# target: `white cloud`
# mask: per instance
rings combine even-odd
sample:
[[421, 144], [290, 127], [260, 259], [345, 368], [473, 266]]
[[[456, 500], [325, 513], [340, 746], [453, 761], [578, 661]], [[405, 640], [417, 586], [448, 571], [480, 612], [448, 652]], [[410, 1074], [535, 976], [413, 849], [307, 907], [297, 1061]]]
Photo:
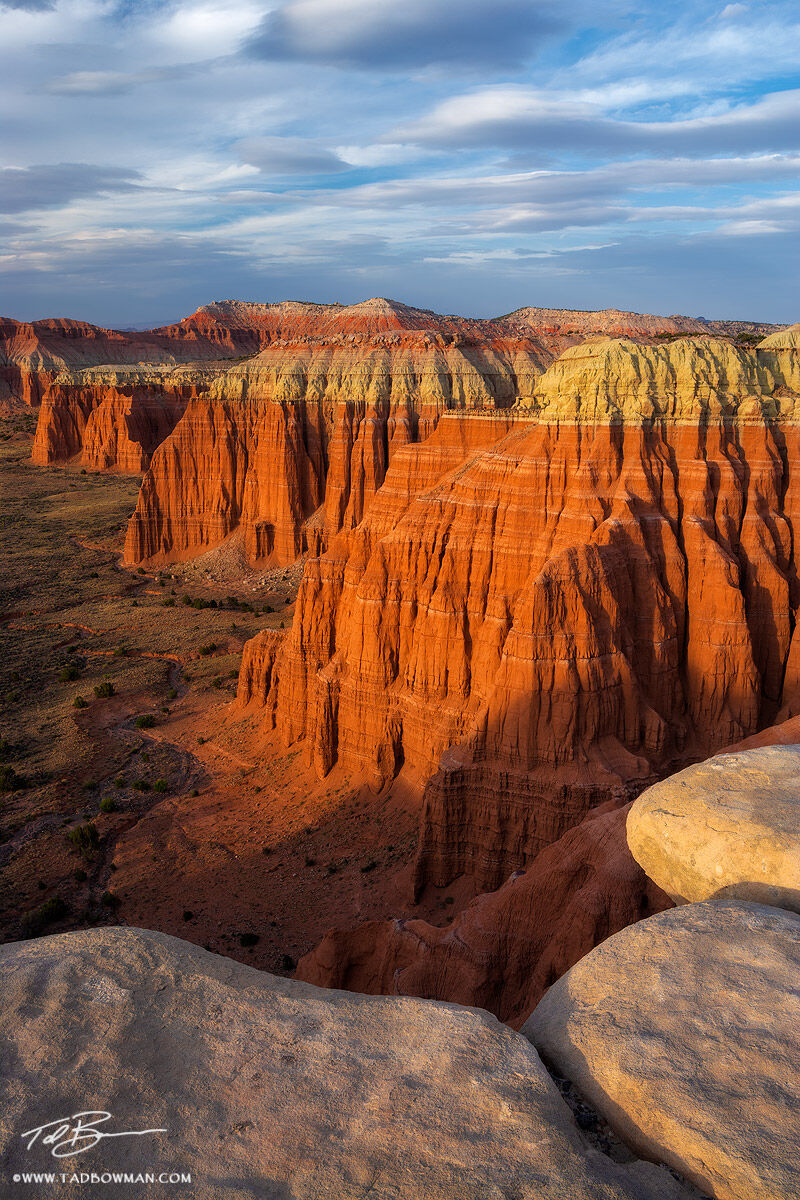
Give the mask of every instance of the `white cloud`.
[[159, 41], [170, 60], [177, 62], [210, 59], [235, 52], [244, 38], [255, 30], [264, 13], [264, 4], [259, 0], [191, 0], [179, 4], [162, 18], [148, 27], [150, 41]]

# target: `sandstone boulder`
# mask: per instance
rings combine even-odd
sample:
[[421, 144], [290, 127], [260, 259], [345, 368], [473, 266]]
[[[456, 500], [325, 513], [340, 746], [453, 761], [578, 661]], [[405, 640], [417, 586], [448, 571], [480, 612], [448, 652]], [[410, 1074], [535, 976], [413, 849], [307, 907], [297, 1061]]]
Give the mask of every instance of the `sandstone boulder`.
[[634, 803], [627, 820], [627, 836], [631, 851], [648, 876], [678, 902], [703, 900], [722, 893], [800, 911], [800, 746], [769, 746], [720, 756], [688, 768], [647, 789]]
[[523, 1028], [545, 1059], [566, 1076], [637, 1152], [666, 1161], [719, 1200], [793, 1200], [800, 1192], [800, 919], [794, 913], [740, 901], [728, 900], [689, 905], [659, 914], [616, 934], [586, 956], [549, 990]]
[[[568, 1198], [572, 1200], [658, 1200], [685, 1194], [665, 1169], [647, 1164], [618, 1165], [589, 1146], [572, 1122], [568, 1110], [530, 1043], [483, 1012], [415, 1000], [359, 997], [276, 978], [165, 935], [140, 930], [107, 928], [8, 945], [0, 951], [3, 972], [0, 1147], [4, 1181], [23, 1171], [66, 1170], [67, 1183], [47, 1193], [72, 1198], [86, 1189], [69, 1183], [69, 1172], [191, 1172], [193, 1183], [168, 1189], [196, 1200], [269, 1200], [294, 1197], [334, 1200], [368, 1196], [376, 1200], [491, 1200]], [[106, 1139], [75, 1157], [54, 1159], [42, 1133], [30, 1150], [20, 1134], [85, 1110], [110, 1112], [109, 1132], [163, 1129], [167, 1132]], [[107, 1198], [153, 1195], [153, 1189], [111, 1183], [102, 1189]]]

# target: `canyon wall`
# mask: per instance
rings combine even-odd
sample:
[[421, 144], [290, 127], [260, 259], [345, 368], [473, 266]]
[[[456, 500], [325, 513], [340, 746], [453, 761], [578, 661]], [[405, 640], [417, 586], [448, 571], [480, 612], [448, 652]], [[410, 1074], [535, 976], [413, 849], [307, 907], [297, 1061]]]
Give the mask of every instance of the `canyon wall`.
[[424, 784], [416, 889], [470, 872], [482, 890], [492, 890], [603, 800], [625, 801], [671, 768], [745, 736], [798, 703], [797, 552], [793, 533], [798, 506], [798, 328], [748, 352], [720, 339], [687, 339], [658, 346], [603, 339], [567, 350], [536, 383], [525, 411], [444, 415], [427, 441], [398, 448], [363, 520], [332, 538], [328, 552], [307, 562], [293, 625], [271, 669], [268, 719], [288, 743], [301, 739], [321, 776], [338, 762], [350, 771], [365, 771], [379, 789], [403, 769]]
[[486, 1008], [514, 1028], [522, 1024], [549, 986], [597, 944], [629, 924], [670, 907], [672, 902], [645, 874], [633, 858], [626, 844], [625, 823], [631, 805], [602, 804], [540, 853], [527, 871], [514, 873], [497, 891], [479, 896], [451, 922], [440, 928], [421, 920], [372, 921], [350, 930], [333, 929], [299, 964], [295, 977], [316, 985], [373, 994], [410, 995]]
[[[127, 554], [130, 561], [174, 561], [203, 551], [242, 524], [250, 560], [288, 562], [306, 548], [317, 553], [333, 532], [358, 525], [397, 447], [427, 438], [443, 410], [503, 406], [530, 399], [536, 376], [563, 348], [602, 331], [658, 338], [708, 330], [711, 324], [685, 317], [662, 318], [613, 310], [591, 313], [527, 308], [493, 320], [441, 315], [379, 298], [355, 306], [217, 301], [174, 325], [142, 332], [117, 332], [70, 321], [6, 322], [0, 329], [0, 370], [7, 374], [6, 391], [42, 406], [32, 458], [41, 465], [75, 460], [93, 470], [145, 471], [189, 405], [181, 429], [147, 479], [131, 530]], [[211, 462], [217, 472], [210, 484], [206, 469]], [[224, 406], [211, 414], [203, 409], [208, 403]]]
[[51, 465], [75, 460], [88, 469], [140, 473], [146, 469], [156, 448], [174, 428], [182, 416], [189, 400], [205, 393], [209, 382], [201, 369], [171, 369], [137, 365], [124, 367], [96, 367], [77, 372], [59, 372], [45, 388], [31, 454], [32, 461], [38, 465]]
[[520, 396], [528, 396], [551, 353], [531, 339], [481, 344], [442, 334], [375, 332], [274, 343], [246, 362], [218, 372], [203, 395], [189, 405], [179, 425], [154, 454], [128, 534], [125, 559], [130, 562], [168, 562], [194, 556], [241, 526], [249, 561], [288, 564], [307, 548], [317, 553], [338, 530], [356, 528], [384, 480], [388, 466], [400, 448], [427, 439], [445, 411], [512, 407]]

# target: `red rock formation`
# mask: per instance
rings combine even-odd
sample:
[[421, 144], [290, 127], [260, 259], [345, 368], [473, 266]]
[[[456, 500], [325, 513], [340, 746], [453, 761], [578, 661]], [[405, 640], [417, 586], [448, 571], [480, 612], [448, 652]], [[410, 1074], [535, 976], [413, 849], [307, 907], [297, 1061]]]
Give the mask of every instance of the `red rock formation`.
[[265, 710], [274, 712], [277, 684], [277, 661], [282, 643], [284, 639], [284, 634], [275, 630], [262, 630], [260, 633], [246, 642], [239, 673], [237, 692], [237, 707], [243, 711], [254, 711]]
[[96, 327], [85, 322], [56, 318], [27, 323], [0, 318], [0, 401], [10, 398], [32, 405], [38, 405], [58, 375], [78, 373], [96, 365], [145, 364], [175, 365], [179, 363], [256, 353], [269, 339], [268, 330], [260, 331], [234, 314], [212, 305], [175, 325], [151, 331], [123, 332]]
[[790, 659], [798, 595], [797, 564], [789, 525], [800, 485], [787, 444], [793, 431], [797, 333], [789, 343], [758, 356], [706, 339], [656, 347], [606, 341], [570, 350], [542, 377], [532, 401], [532, 416], [446, 417], [425, 443], [398, 448], [366, 516], [306, 567], [294, 623], [279, 664], [277, 721], [287, 743], [301, 737], [322, 775], [337, 761], [352, 770], [368, 770], [379, 788], [404, 768], [426, 781], [416, 882], [445, 884], [465, 870], [490, 889], [605, 797], [628, 798], [657, 775], [756, 730], [796, 693], [796, 679], [783, 670]]
[[115, 470], [140, 473], [148, 466], [153, 452], [180, 420], [189, 398], [205, 390], [207, 385], [199, 371], [166, 373], [155, 369], [134, 368], [96, 368], [76, 374], [60, 373], [44, 392], [31, 457], [35, 464], [46, 465], [78, 458], [81, 464], [95, 470]]
[[[357, 524], [382, 478], [393, 449], [409, 441], [422, 440], [431, 431], [442, 408], [508, 404], [531, 395], [536, 375], [557, 350], [596, 331], [630, 332], [650, 336], [711, 327], [689, 318], [660, 318], [610, 311], [589, 314], [527, 308], [492, 321], [443, 316], [379, 298], [351, 306], [296, 303], [260, 304], [226, 301], [207, 305], [177, 324], [135, 334], [104, 330], [82, 323], [57, 320], [24, 324], [8, 321], [0, 327], [0, 395], [43, 404], [33, 461], [53, 464], [80, 454], [83, 464], [100, 469], [142, 470], [178, 415], [162, 398], [212, 393], [217, 399], [291, 400], [322, 409], [316, 473], [326, 475], [330, 466], [324, 521], [316, 523], [320, 535]], [[180, 530], [180, 514], [166, 493], [155, 495], [155, 508], [141, 510], [132, 544], [143, 557], [181, 557], [207, 545], [215, 526], [213, 495], [206, 527], [197, 541], [194, 529]], [[249, 504], [265, 531], [247, 537], [248, 547], [258, 559], [273, 537], [272, 525], [287, 520], [283, 503], [273, 513], [273, 497]], [[237, 372], [220, 362], [215, 369], [194, 370], [215, 386], [196, 386], [176, 364], [255, 356], [268, 349], [262, 359]], [[160, 370], [124, 372], [92, 371], [93, 365], [160, 364]], [[292, 514], [293, 534], [283, 539], [287, 547], [305, 543], [298, 526], [307, 515], [303, 506]], [[204, 505], [200, 476], [191, 510], [199, 517]], [[153, 494], [152, 482], [142, 502]]]
[[615, 337], [633, 336], [638, 338], [657, 337], [667, 335], [734, 335], [749, 334], [763, 337], [783, 327], [761, 322], [709, 320], [678, 315], [663, 317], [613, 309], [599, 310], [564, 310], [535, 307], [526, 307], [513, 312], [509, 318], [537, 330], [563, 334], [577, 334], [583, 338], [597, 334]]
[[310, 544], [305, 523], [325, 500], [311, 543], [314, 547], [342, 528], [355, 529], [384, 479], [387, 467], [400, 447], [425, 439], [435, 427], [441, 413], [450, 409], [510, 407], [521, 393], [528, 396], [547, 354], [532, 341], [480, 346], [460, 345], [414, 331], [408, 334], [348, 335], [348, 342], [326, 339], [275, 343], [244, 364], [216, 374], [205, 397], [191, 406], [173, 435], [158, 450], [144, 484], [129, 532], [125, 555], [129, 562], [179, 560], [211, 547], [240, 525], [244, 529], [246, 550], [251, 561], [289, 563]]
[[645, 875], [626, 848], [625, 825], [628, 808], [608, 803], [592, 810], [583, 821], [537, 855], [528, 871], [516, 873], [497, 891], [480, 896], [450, 923], [440, 929], [421, 920], [370, 922], [349, 931], [332, 930], [298, 965], [297, 978], [317, 985], [375, 994], [412, 995], [485, 1008], [516, 1028], [522, 1024], [550, 985], [602, 940], [631, 923], [670, 907], [672, 902]]

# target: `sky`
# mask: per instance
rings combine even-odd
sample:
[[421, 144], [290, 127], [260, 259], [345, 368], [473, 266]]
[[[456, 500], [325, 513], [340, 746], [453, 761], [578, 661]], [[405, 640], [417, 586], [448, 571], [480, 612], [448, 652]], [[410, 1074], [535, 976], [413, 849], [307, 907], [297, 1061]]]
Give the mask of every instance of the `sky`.
[[174, 321], [213, 299], [308, 300], [351, 303], [378, 295], [445, 312], [489, 317], [526, 305], [602, 308], [787, 322], [800, 320], [800, 13], [796, 0], [757, 3], [495, 0], [0, 0], [0, 313], [22, 319], [65, 315], [123, 329]]

